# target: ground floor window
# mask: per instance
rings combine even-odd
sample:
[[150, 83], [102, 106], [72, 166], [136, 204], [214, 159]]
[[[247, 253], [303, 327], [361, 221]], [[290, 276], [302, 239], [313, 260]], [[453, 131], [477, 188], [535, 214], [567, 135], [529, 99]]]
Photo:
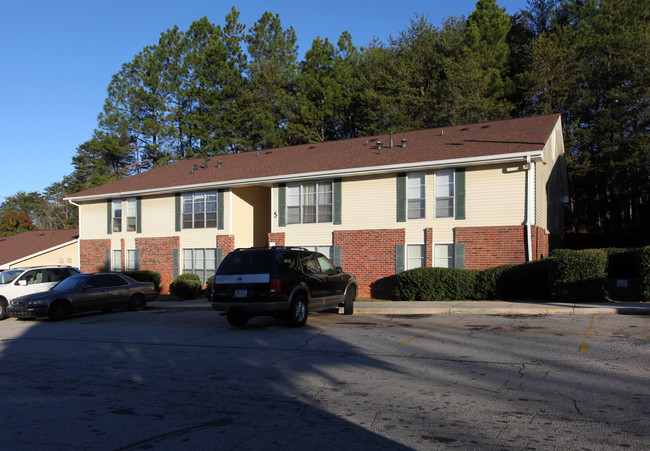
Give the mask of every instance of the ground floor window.
[[331, 260], [333, 260], [332, 247], [333, 246], [325, 245], [319, 245], [315, 246], [302, 246], [311, 251], [319, 252], [327, 257]]
[[421, 267], [425, 267], [426, 262], [425, 259], [425, 245], [407, 245], [407, 269], [412, 269]]
[[185, 274], [192, 273], [197, 275], [201, 281], [202, 284], [205, 284], [208, 278], [214, 275], [216, 268], [216, 248], [207, 248], [203, 249], [200, 248], [196, 249], [183, 249], [183, 268], [182, 272]]
[[454, 244], [436, 244], [434, 247], [434, 267], [454, 268]]
[[126, 270], [129, 271], [135, 271], [140, 269], [139, 266], [139, 251], [134, 249], [132, 250], [127, 250], [126, 255]]
[[111, 266], [111, 271], [116, 272], [121, 272], [122, 270], [122, 262], [121, 249], [117, 249], [112, 251]]

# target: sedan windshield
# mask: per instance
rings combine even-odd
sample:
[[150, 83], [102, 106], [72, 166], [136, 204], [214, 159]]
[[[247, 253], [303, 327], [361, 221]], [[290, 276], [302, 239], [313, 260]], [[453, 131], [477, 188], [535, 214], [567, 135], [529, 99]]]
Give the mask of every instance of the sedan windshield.
[[0, 273], [0, 284], [6, 284], [12, 282], [17, 276], [23, 272], [22, 270], [10, 270]]
[[84, 284], [88, 278], [87, 276], [71, 276], [62, 281], [58, 284], [52, 288], [52, 291], [67, 290], [76, 290], [80, 288]]

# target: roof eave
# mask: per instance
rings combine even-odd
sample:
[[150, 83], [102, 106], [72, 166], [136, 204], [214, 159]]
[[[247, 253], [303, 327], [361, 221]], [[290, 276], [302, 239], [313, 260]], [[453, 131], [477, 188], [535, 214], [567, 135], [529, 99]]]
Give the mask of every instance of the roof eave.
[[348, 177], [390, 173], [398, 171], [436, 169], [462, 166], [464, 167], [497, 164], [504, 164], [524, 161], [528, 158], [534, 161], [540, 161], [544, 158], [542, 149], [533, 151], [477, 157], [429, 161], [423, 161], [405, 164], [401, 164], [321, 171], [273, 176], [186, 185], [169, 187], [127, 191], [85, 196], [67, 196], [63, 199], [72, 202], [102, 200], [118, 197], [125, 197], [167, 194], [208, 189], [215, 189], [266, 184], [283, 183], [304, 180], [332, 177]]

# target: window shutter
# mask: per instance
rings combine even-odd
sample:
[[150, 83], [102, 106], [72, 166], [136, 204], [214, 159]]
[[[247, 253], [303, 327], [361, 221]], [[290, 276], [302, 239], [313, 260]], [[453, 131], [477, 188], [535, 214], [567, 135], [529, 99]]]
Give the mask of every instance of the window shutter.
[[332, 186], [333, 188], [333, 224], [338, 225], [342, 224], [341, 210], [342, 202], [341, 183], [341, 179], [335, 179]]
[[456, 169], [455, 176], [455, 219], [465, 219], [466, 187], [465, 189], [466, 181], [466, 173], [464, 168]]
[[280, 184], [278, 188], [278, 195], [279, 199], [278, 202], [278, 227], [286, 227], [286, 184]]
[[111, 270], [111, 251], [110, 249], [106, 249], [105, 254], [105, 271], [107, 271], [107, 272]]
[[139, 249], [135, 249], [134, 252], [134, 257], [135, 263], [134, 261], [135, 270], [138, 271], [141, 269], [140, 262], [140, 251]]
[[181, 195], [176, 193], [175, 198], [175, 231], [181, 231]]
[[220, 231], [224, 229], [224, 190], [219, 190], [217, 194], [217, 227]]
[[175, 280], [179, 275], [179, 249], [173, 249], [173, 279]]
[[335, 267], [341, 267], [342, 265], [342, 246], [340, 245], [334, 245], [332, 248], [332, 263], [333, 263]]
[[454, 246], [454, 267], [456, 268], [465, 269], [465, 243], [456, 243]]
[[405, 271], [405, 244], [395, 244], [395, 273], [397, 274]]
[[142, 198], [140, 197], [136, 199], [136, 233], [142, 233]]
[[223, 260], [223, 248], [216, 248], [216, 257], [215, 268], [219, 269], [218, 268], [220, 264]]
[[107, 234], [112, 234], [112, 200], [108, 198], [107, 203]]
[[397, 222], [406, 222], [406, 174], [397, 174], [397, 214], [396, 216]]

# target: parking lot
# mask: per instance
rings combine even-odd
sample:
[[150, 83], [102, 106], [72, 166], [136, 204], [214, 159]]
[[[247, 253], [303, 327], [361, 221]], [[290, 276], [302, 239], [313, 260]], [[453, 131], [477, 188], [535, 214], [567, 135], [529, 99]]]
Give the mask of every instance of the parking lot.
[[650, 445], [649, 317], [632, 315], [512, 315], [458, 314], [432, 315], [312, 314], [304, 328], [289, 328], [275, 318], [254, 318], [246, 329], [234, 329], [214, 311], [151, 310], [82, 315], [63, 322], [3, 320], [0, 324], [0, 372], [4, 387], [0, 411], [4, 448], [13, 449], [329, 449], [333, 447], [367, 449], [620, 449], [647, 449]]

